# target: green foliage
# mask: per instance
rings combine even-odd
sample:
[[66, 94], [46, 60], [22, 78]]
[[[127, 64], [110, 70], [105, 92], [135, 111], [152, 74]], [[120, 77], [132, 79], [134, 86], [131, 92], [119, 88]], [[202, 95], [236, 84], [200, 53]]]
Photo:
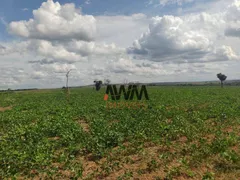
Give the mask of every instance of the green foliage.
[[[145, 102], [149, 107], [145, 110], [140, 108], [136, 109], [127, 108], [123, 109], [106, 109], [106, 103], [103, 99], [105, 89], [104, 87], [97, 92], [91, 88], [71, 89], [71, 95], [68, 104], [61, 89], [49, 91], [0, 93], [0, 107], [13, 106], [12, 110], [0, 112], [0, 179], [5, 178], [22, 176], [31, 177], [33, 170], [36, 174], [46, 172], [50, 178], [59, 173], [59, 169], [54, 164], [59, 163], [70, 172], [73, 179], [81, 177], [84, 168], [78, 157], [90, 155], [95, 160], [106, 157], [113, 148], [121, 146], [126, 142], [134, 144], [133, 148], [128, 150], [128, 154], [135, 153], [143, 142], [152, 142], [168, 148], [179, 145], [179, 154], [165, 152], [159, 155], [160, 160], [167, 162], [174, 158], [180, 159], [185, 168], [190, 167], [204, 161], [212, 156], [219, 155], [230, 163], [239, 165], [239, 152], [232, 151], [229, 147], [239, 146], [240, 142], [239, 135], [240, 99], [238, 87], [226, 88], [219, 92], [216, 87], [147, 87], [150, 100]], [[149, 171], [154, 171], [161, 167], [154, 158], [146, 164]], [[172, 168], [167, 177], [171, 178], [181, 173], [178, 168]], [[133, 177], [132, 172], [128, 171], [117, 179], [124, 179]], [[105, 173], [110, 173], [115, 165], [105, 166]], [[212, 179], [213, 175], [207, 172], [202, 179]], [[81, 120], [85, 121], [88, 126], [88, 131], [81, 125]], [[233, 132], [229, 133], [224, 130], [229, 126], [233, 127]], [[186, 141], [175, 144], [182, 137], [186, 137]], [[208, 135], [212, 135], [213, 139], [207, 140]], [[191, 157], [186, 161], [185, 156]]]
[[203, 177], [202, 180], [214, 180], [214, 173], [210, 172], [206, 172]]

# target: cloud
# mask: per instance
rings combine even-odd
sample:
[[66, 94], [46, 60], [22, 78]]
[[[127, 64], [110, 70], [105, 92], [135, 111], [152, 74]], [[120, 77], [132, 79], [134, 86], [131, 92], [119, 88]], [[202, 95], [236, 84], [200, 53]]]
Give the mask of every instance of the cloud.
[[0, 45], [0, 55], [5, 56], [15, 54], [19, 54], [21, 55], [27, 52], [27, 47], [29, 46], [29, 42], [25, 41], [13, 41], [11, 42], [2, 42]]
[[72, 64], [64, 64], [54, 63], [48, 64], [34, 63], [32, 67], [37, 71], [39, 71], [46, 72], [51, 74], [58, 73], [65, 73], [71, 69], [76, 69], [76, 66]]
[[172, 74], [172, 72], [165, 70], [161, 64], [148, 63], [144, 62], [140, 64], [138, 63], [134, 63], [131, 59], [121, 58], [119, 59], [113, 63], [109, 64], [108, 68], [111, 72], [118, 73], [125, 73], [138, 75], [149, 76], [167, 75]]
[[0, 17], [0, 22], [5, 26], [9, 25], [8, 24], [4, 18], [5, 17]]
[[78, 41], [74, 40], [76, 41], [72, 41], [66, 44], [65, 45], [66, 49], [70, 50], [69, 51], [77, 53], [83, 55], [81, 56], [86, 56], [103, 55], [115, 55], [120, 54], [125, 52], [125, 49], [123, 48], [117, 47], [114, 43], [110, 44], [102, 43], [90, 42]]
[[71, 71], [69, 77], [69, 85], [72, 86], [77, 86], [82, 85], [86, 79], [86, 75], [87, 76], [90, 74], [83, 70], [81, 70], [81, 72], [77, 69], [75, 65], [65, 64], [60, 64], [56, 63], [52, 64], [39, 64], [37, 63], [32, 66], [36, 70], [30, 74], [29, 77], [29, 81], [36, 82], [38, 82], [38, 86], [42, 86], [55, 87], [60, 87], [65, 86], [66, 80], [66, 72], [70, 70], [71, 68]]
[[34, 18], [29, 20], [30, 21], [25, 21], [11, 22], [8, 28], [10, 33], [24, 38], [35, 39], [63, 41], [75, 39], [86, 41], [91, 41], [94, 39], [96, 32], [96, 21], [94, 17], [90, 15], [82, 15], [79, 9], [76, 9], [73, 3], [69, 4], [61, 5], [57, 2], [55, 3], [51, 0], [47, 0], [49, 1], [43, 3], [39, 9], [33, 11]]
[[[106, 15], [98, 16], [84, 15], [72, 4], [68, 4], [60, 5], [59, 3], [48, 0], [38, 9], [33, 11], [33, 19], [23, 21], [11, 22], [8, 26], [8, 31], [21, 38], [7, 42], [0, 42], [1, 66], [8, 70], [0, 70], [5, 73], [0, 79], [1, 84], [11, 84], [15, 86], [29, 87], [29, 85], [39, 87], [61, 87], [65, 85], [66, 78], [65, 73], [70, 69], [76, 69], [71, 73], [70, 80], [70, 85], [91, 84], [95, 78], [101, 79], [110, 78], [113, 83], [117, 83], [126, 78], [132, 81], [138, 80], [142, 82], [167, 81], [178, 81], [214, 79], [218, 70], [232, 77], [238, 72], [239, 67], [238, 62], [240, 54], [235, 53], [239, 51], [240, 43], [236, 37], [239, 37], [239, 20], [238, 16], [239, 10], [238, 0], [228, 6], [218, 6], [222, 9], [216, 13], [210, 12], [212, 11], [179, 16], [167, 15], [163, 16], [149, 17], [144, 14], [105, 16]], [[185, 1], [162, 1], [165, 5], [172, 4], [188, 3]]]
[[195, 62], [206, 62], [228, 60], [239, 60], [240, 58], [232, 49], [230, 46], [218, 45], [216, 42], [220, 39], [225, 37], [224, 30], [227, 24], [228, 23], [224, 20], [225, 14], [223, 13], [214, 14], [204, 13], [200, 13], [195, 15], [187, 15], [182, 17], [170, 16], [165, 16], [161, 17], [157, 16], [152, 18], [152, 22], [150, 23], [149, 28], [139, 39], [135, 40], [132, 47], [128, 48], [128, 53], [133, 54], [141, 57], [146, 57], [153, 61], [163, 62], [166, 61], [172, 61], [185, 63], [188, 62], [192, 63]]
[[50, 59], [43, 59], [39, 60], [32, 60], [28, 61], [28, 63], [33, 64], [38, 64], [42, 65], [47, 64], [53, 64], [57, 62], [56, 60]]
[[239, 21], [240, 17], [240, 2], [239, 0], [235, 0], [234, 2], [229, 5], [228, 4], [228, 9], [226, 13], [226, 19], [229, 21]]
[[236, 37], [240, 37], [240, 23], [236, 23], [236, 24], [229, 26], [225, 31], [225, 35], [228, 36]]
[[103, 67], [99, 67], [95, 65], [94, 64], [90, 71], [90, 74], [93, 76], [101, 76], [105, 74], [106, 74], [107, 69]]
[[159, 5], [164, 6], [169, 5], [176, 4], [180, 6], [181, 6], [186, 3], [190, 3], [196, 1], [194, 0], [150, 0], [148, 4], [153, 4], [157, 2]]
[[31, 76], [32, 79], [36, 79], [37, 80], [45, 78], [47, 75], [44, 73], [40, 71], [37, 71], [33, 72], [33, 74]]
[[30, 60], [29, 63], [32, 64], [37, 64], [35, 63], [44, 64], [50, 64], [57, 63], [68, 64], [81, 63], [86, 62], [93, 59], [98, 59], [100, 62], [100, 59], [106, 60], [106, 59], [126, 53], [124, 48], [120, 48], [118, 47], [114, 44], [103, 44], [94, 42], [76, 41], [76, 40], [65, 43], [53, 43], [49, 41], [43, 40], [29, 40], [27, 48], [26, 46], [27, 51], [32, 53], [36, 55], [36, 57], [39, 57], [38, 60]]
[[91, 0], [86, 0], [85, 3], [86, 4], [88, 5], [91, 4]]
[[120, 15], [110, 16], [96, 16], [97, 33], [96, 37], [96, 41], [103, 43], [109, 43], [109, 44], [113, 43], [121, 47], [127, 47], [137, 38], [145, 31], [147, 30], [150, 21], [149, 18], [144, 14], [140, 13], [138, 14], [133, 14], [129, 16]]
[[181, 5], [185, 3], [189, 3], [195, 1], [193, 0], [160, 0], [159, 3], [160, 1], [160, 5], [165, 6], [165, 5], [174, 4]]
[[[224, 70], [227, 66], [227, 64], [221, 63], [215, 64], [214, 62], [206, 63], [207, 64], [199, 63], [183, 63], [179, 64], [173, 63], [159, 63], [146, 61], [146, 60], [139, 62], [130, 59], [124, 58], [119, 58], [119, 59], [108, 65], [105, 71], [107, 70], [115, 74], [121, 74], [129, 77], [133, 76], [134, 77], [141, 77], [141, 79], [149, 78], [150, 79], [154, 79], [158, 77], [161, 77], [160, 81], [168, 77], [176, 77], [181, 78], [178, 76], [182, 76], [182, 80], [186, 79], [191, 73], [191, 76], [205, 76], [210, 74], [215, 76], [214, 71]], [[102, 69], [102, 67], [98, 67], [98, 71]]]
[[224, 45], [216, 49], [212, 52], [206, 56], [205, 57], [204, 59], [200, 60], [200, 62], [218, 62], [223, 61], [240, 60], [239, 56], [236, 54], [230, 46], [226, 46]]
[[228, 10], [226, 14], [226, 21], [228, 22], [228, 26], [226, 27], [225, 34], [226, 36], [239, 37], [240, 37], [240, 2], [239, 0], [235, 0], [232, 4], [228, 6]]
[[29, 48], [34, 51], [35, 50], [38, 54], [47, 58], [55, 59], [56, 61], [61, 62], [73, 63], [76, 62], [83, 60], [82, 56], [73, 52], [68, 51], [62, 44], [59, 44], [53, 45], [51, 42], [43, 40], [38, 40], [40, 41], [31, 41]]
[[23, 8], [22, 11], [28, 11], [30, 9], [26, 8]]
[[21, 68], [6, 66], [2, 67], [0, 67], [1, 76], [0, 77], [1, 86], [9, 86], [17, 84], [24, 82], [25, 78], [26, 79], [28, 75], [28, 73], [27, 73]]
[[5, 54], [6, 48], [7, 47], [5, 47], [0, 44], [0, 53], [1, 55]]

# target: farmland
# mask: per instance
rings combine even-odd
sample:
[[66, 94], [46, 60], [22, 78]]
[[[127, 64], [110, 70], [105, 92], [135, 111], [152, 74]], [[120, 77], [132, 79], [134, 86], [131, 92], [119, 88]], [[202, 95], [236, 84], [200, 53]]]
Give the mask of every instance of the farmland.
[[105, 87], [98, 92], [90, 88], [71, 89], [70, 101], [66, 102], [66, 96], [62, 90], [42, 90], [18, 92], [0, 92], [0, 179], [11, 178], [22, 179], [26, 178], [47, 179], [131, 179], [187, 179], [239, 179], [240, 173], [240, 87], [196, 87], [147, 87], [150, 100], [145, 102], [148, 108], [144, 109], [138, 108], [106, 109], [106, 103], [103, 99]]

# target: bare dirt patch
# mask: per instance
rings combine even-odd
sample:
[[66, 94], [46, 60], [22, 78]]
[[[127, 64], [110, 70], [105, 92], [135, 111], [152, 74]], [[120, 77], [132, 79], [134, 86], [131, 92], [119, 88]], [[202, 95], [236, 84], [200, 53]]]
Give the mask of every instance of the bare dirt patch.
[[0, 107], [0, 112], [3, 112], [8, 110], [12, 110], [12, 106], [7, 106], [9, 107]]
[[[191, 167], [187, 168], [178, 160], [182, 159], [180, 157], [171, 159], [171, 157], [168, 162], [158, 157], [165, 152], [169, 152], [169, 148], [157, 145], [153, 143], [149, 142], [144, 144], [142, 151], [137, 152], [134, 154], [129, 155], [125, 155], [125, 153], [121, 153], [115, 149], [114, 151], [110, 152], [108, 157], [100, 158], [102, 159], [95, 160], [91, 158], [92, 154], [90, 154], [83, 156], [77, 156], [74, 162], [82, 164], [83, 170], [81, 179], [85, 180], [92, 179], [104, 179], [108, 180], [117, 179], [145, 179], [167, 179], [171, 177], [174, 179], [179, 180], [189, 179], [196, 180], [202, 179], [205, 174], [209, 172], [214, 173], [214, 177], [217, 179], [228, 179], [228, 177], [232, 177], [229, 179], [236, 179], [239, 177], [239, 173], [235, 171], [235, 173], [217, 172], [214, 167], [214, 163], [210, 161], [208, 163], [204, 162], [195, 167]], [[58, 169], [58, 178], [63, 179], [70, 179], [75, 174], [69, 169], [64, 169], [60, 163], [55, 163], [52, 165]], [[185, 137], [181, 137], [180, 139], [186, 140]], [[129, 143], [128, 146], [132, 146]]]
[[100, 165], [99, 164], [103, 163], [104, 160], [103, 159], [98, 162], [98, 165], [96, 162], [89, 160], [87, 159], [89, 158], [85, 158], [83, 157], [81, 158], [80, 159], [80, 160], [84, 168], [83, 175], [83, 177], [87, 178], [88, 177], [94, 174], [95, 171], [100, 168]]
[[90, 127], [88, 123], [84, 120], [79, 120], [78, 122], [85, 132], [90, 132]]
[[51, 137], [47, 139], [51, 140], [59, 140], [61, 138], [57, 136], [55, 137]]
[[181, 143], [186, 143], [188, 140], [189, 139], [185, 136], [181, 136], [183, 137], [180, 137], [177, 141]]
[[203, 137], [207, 142], [208, 143], [212, 143], [216, 137], [215, 136], [214, 134], [208, 134]]
[[119, 123], [119, 120], [111, 120], [113, 121], [109, 121], [109, 125], [111, 125]]
[[203, 103], [205, 104], [201, 104], [196, 107], [199, 109], [201, 109], [208, 108], [209, 104], [210, 103]]

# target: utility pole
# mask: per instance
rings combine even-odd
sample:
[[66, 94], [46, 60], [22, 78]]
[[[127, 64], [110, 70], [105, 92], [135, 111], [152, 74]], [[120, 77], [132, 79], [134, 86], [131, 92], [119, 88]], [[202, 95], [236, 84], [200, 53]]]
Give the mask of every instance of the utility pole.
[[67, 94], [67, 98], [69, 102], [69, 96], [70, 92], [69, 94], [68, 80], [69, 74], [72, 69], [71, 69], [67, 71], [66, 76], [67, 80], [66, 78], [66, 84]]

